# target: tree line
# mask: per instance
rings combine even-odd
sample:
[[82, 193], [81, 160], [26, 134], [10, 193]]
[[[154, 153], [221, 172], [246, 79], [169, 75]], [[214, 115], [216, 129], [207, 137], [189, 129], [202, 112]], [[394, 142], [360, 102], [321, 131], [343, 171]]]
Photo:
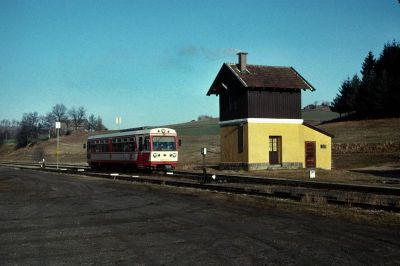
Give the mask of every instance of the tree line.
[[0, 121], [0, 144], [12, 139], [16, 140], [17, 147], [23, 147], [38, 140], [42, 136], [48, 139], [56, 135], [55, 122], [61, 122], [60, 135], [67, 135], [74, 131], [96, 131], [107, 130], [102, 121], [102, 117], [91, 114], [87, 117], [87, 110], [82, 106], [69, 108], [68, 110], [64, 104], [56, 104], [45, 115], [40, 115], [36, 112], [24, 113], [20, 121], [10, 121], [6, 119]]
[[363, 61], [361, 69], [361, 78], [356, 74], [351, 78], [349, 77], [343, 81], [336, 96], [331, 104], [331, 110], [345, 116], [349, 116], [363, 119], [367, 118], [400, 117], [400, 42], [393, 41], [385, 44], [380, 56], [376, 59], [371, 51], [368, 54]]

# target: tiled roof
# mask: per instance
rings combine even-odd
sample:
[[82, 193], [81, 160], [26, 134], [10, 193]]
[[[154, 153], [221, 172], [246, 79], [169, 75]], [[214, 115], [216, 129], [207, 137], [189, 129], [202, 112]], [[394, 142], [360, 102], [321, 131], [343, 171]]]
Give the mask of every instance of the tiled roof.
[[294, 68], [290, 67], [263, 66], [259, 65], [246, 65], [246, 70], [243, 72], [241, 72], [236, 64], [225, 64], [230, 68], [246, 87], [261, 88], [272, 88], [295, 89], [301, 89], [315, 91], [314, 87], [303, 78]]

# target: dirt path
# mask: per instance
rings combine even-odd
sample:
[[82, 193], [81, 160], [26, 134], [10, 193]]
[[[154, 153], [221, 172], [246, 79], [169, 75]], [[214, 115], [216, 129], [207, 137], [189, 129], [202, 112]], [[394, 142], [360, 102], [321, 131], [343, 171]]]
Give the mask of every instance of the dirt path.
[[284, 211], [244, 201], [232, 200], [233, 195], [221, 195], [213, 193], [182, 193], [173, 189], [131, 184], [126, 182], [78, 177], [0, 167], [0, 256], [2, 265], [115, 264], [185, 265], [234, 264], [238, 265], [285, 264], [297, 264], [312, 265], [317, 264], [342, 265], [385, 264], [400, 265], [400, 234], [398, 228], [386, 228], [355, 224], [345, 221], [295, 212]]

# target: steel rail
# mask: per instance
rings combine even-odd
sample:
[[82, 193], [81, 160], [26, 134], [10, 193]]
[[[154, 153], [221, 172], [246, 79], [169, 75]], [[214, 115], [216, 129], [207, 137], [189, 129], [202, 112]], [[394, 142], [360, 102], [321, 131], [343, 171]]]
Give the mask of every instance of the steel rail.
[[[271, 192], [267, 192], [262, 189], [269, 185], [283, 185], [279, 181], [282, 179], [274, 179], [274, 181], [269, 183], [263, 182], [243, 182], [250, 185], [250, 187], [242, 186], [242, 183], [228, 181], [233, 176], [223, 175], [226, 179], [207, 180], [210, 182], [203, 182], [204, 175], [202, 173], [184, 172], [174, 172], [173, 176], [157, 174], [143, 176], [127, 174], [118, 174], [114, 175], [110, 172], [101, 172], [91, 171], [84, 167], [82, 168], [76, 165], [72, 165], [68, 167], [64, 165], [60, 168], [53, 167], [39, 168], [38, 164], [28, 163], [29, 164], [19, 163], [15, 164], [0, 162], [0, 165], [20, 167], [26, 167], [27, 169], [61, 173], [76, 174], [104, 178], [123, 180], [134, 182], [155, 184], [199, 189], [215, 191], [266, 197], [272, 198], [287, 199], [297, 201], [302, 201], [307, 195], [303, 193], [296, 193], [278, 190]], [[381, 205], [343, 200], [327, 195], [319, 195], [329, 204], [344, 206], [358, 207], [364, 209], [381, 210], [395, 212], [400, 212], [400, 206], [396, 204]], [[375, 189], [369, 190], [359, 190], [356, 192], [371, 194], [376, 194], [376, 188], [391, 189], [397, 188], [373, 187]], [[341, 190], [341, 185], [334, 188], [329, 188], [329, 190]], [[378, 194], [393, 195], [393, 190], [388, 193], [380, 193]], [[261, 185], [261, 189], [253, 187], [251, 185]], [[326, 187], [320, 187], [316, 186], [311, 188], [326, 189]], [[348, 191], [352, 186], [344, 188], [344, 191]], [[290, 182], [288, 186], [295, 184]], [[304, 186], [297, 185], [299, 188]], [[206, 178], [212, 178], [211, 175]], [[246, 179], [250, 178], [247, 175]], [[315, 183], [313, 182], [305, 182], [308, 183]], [[324, 185], [329, 184], [324, 182]], [[240, 179], [234, 181], [240, 181]]]
[[[274, 185], [293, 187], [298, 187], [320, 189], [336, 190], [343, 191], [368, 193], [383, 195], [389, 195], [400, 196], [400, 187], [384, 186], [378, 186], [358, 184], [351, 183], [351, 184], [332, 182], [314, 181], [298, 180], [281, 178], [263, 177], [236, 175], [216, 174], [218, 175], [211, 174], [207, 174], [195, 172], [185, 171], [173, 171], [173, 176], [177, 178], [183, 177], [187, 179], [188, 178], [196, 180], [202, 180], [207, 182], [214, 181], [213, 176], [215, 176], [215, 181], [244, 184]], [[84, 165], [64, 164], [59, 166], [62, 168], [66, 168], [90, 170], [90, 168]], [[7, 164], [14, 165], [12, 164], [22, 165], [39, 166], [39, 163], [11, 162], [0, 162], [0, 164]], [[46, 167], [55, 167], [55, 164], [46, 164]], [[155, 175], [160, 175], [159, 173], [155, 173]]]
[[[389, 195], [400, 196], [400, 187], [378, 186], [358, 184], [350, 184], [333, 182], [313, 181], [298, 180], [281, 178], [263, 177], [248, 176], [234, 175], [229, 175], [221, 174], [216, 176], [217, 179], [227, 181], [225, 182], [240, 183], [252, 184], [269, 185], [276, 185], [298, 187], [321, 189], [337, 190], [346, 191], [357, 192], [370, 193], [384, 195]], [[176, 175], [191, 175], [199, 177], [205, 175], [202, 173], [198, 173], [177, 171], [173, 173]], [[211, 181], [213, 174], [207, 174], [207, 179]]]

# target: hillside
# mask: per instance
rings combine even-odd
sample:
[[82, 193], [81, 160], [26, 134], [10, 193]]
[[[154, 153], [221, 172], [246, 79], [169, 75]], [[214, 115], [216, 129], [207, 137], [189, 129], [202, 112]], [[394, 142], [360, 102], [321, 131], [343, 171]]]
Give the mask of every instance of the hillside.
[[[335, 168], [345, 169], [375, 165], [383, 165], [399, 162], [400, 150], [400, 118], [372, 120], [321, 123], [328, 117], [334, 117], [335, 114], [308, 111], [304, 114], [304, 118], [326, 131], [334, 135], [333, 144], [333, 164]], [[217, 165], [219, 161], [219, 133], [218, 118], [208, 120], [187, 122], [168, 126], [177, 130], [179, 136], [182, 141], [179, 163], [181, 169], [192, 169], [202, 164], [202, 158], [200, 151], [200, 147], [207, 147], [209, 151], [206, 159], [208, 165]], [[55, 162], [56, 139], [52, 139], [48, 141], [43, 141], [31, 147], [15, 150], [12, 144], [5, 144], [0, 147], [0, 160], [39, 161], [43, 154], [49, 162]], [[60, 140], [61, 153], [59, 162], [66, 163], [80, 163], [85, 164], [86, 160], [85, 150], [81, 146], [86, 142], [87, 133], [81, 132], [66, 136], [62, 136]]]
[[308, 110], [304, 110], [303, 108], [302, 113], [302, 119], [303, 119], [308, 123], [313, 125], [317, 125], [325, 121], [329, 121], [335, 119], [339, 117], [339, 114], [335, 112], [332, 112], [326, 109]]
[[[41, 141], [34, 145], [15, 150], [14, 144], [3, 144], [0, 148], [0, 161], [4, 161], [8, 160], [15, 161], [38, 161], [45, 157], [48, 162], [56, 162], [56, 154], [57, 140], [54, 138], [46, 141]], [[68, 136], [60, 136], [60, 152], [59, 161], [62, 163], [78, 163], [85, 164], [86, 160], [86, 151], [83, 147], [83, 145], [86, 141], [88, 135], [84, 132], [77, 132], [79, 133], [74, 133]]]
[[396, 142], [400, 141], [400, 118], [391, 118], [389, 119], [361, 120], [357, 121], [353, 121], [333, 122], [335, 123], [327, 122], [319, 125], [318, 127], [334, 135], [335, 137], [334, 139], [335, 143], [375, 143]]

